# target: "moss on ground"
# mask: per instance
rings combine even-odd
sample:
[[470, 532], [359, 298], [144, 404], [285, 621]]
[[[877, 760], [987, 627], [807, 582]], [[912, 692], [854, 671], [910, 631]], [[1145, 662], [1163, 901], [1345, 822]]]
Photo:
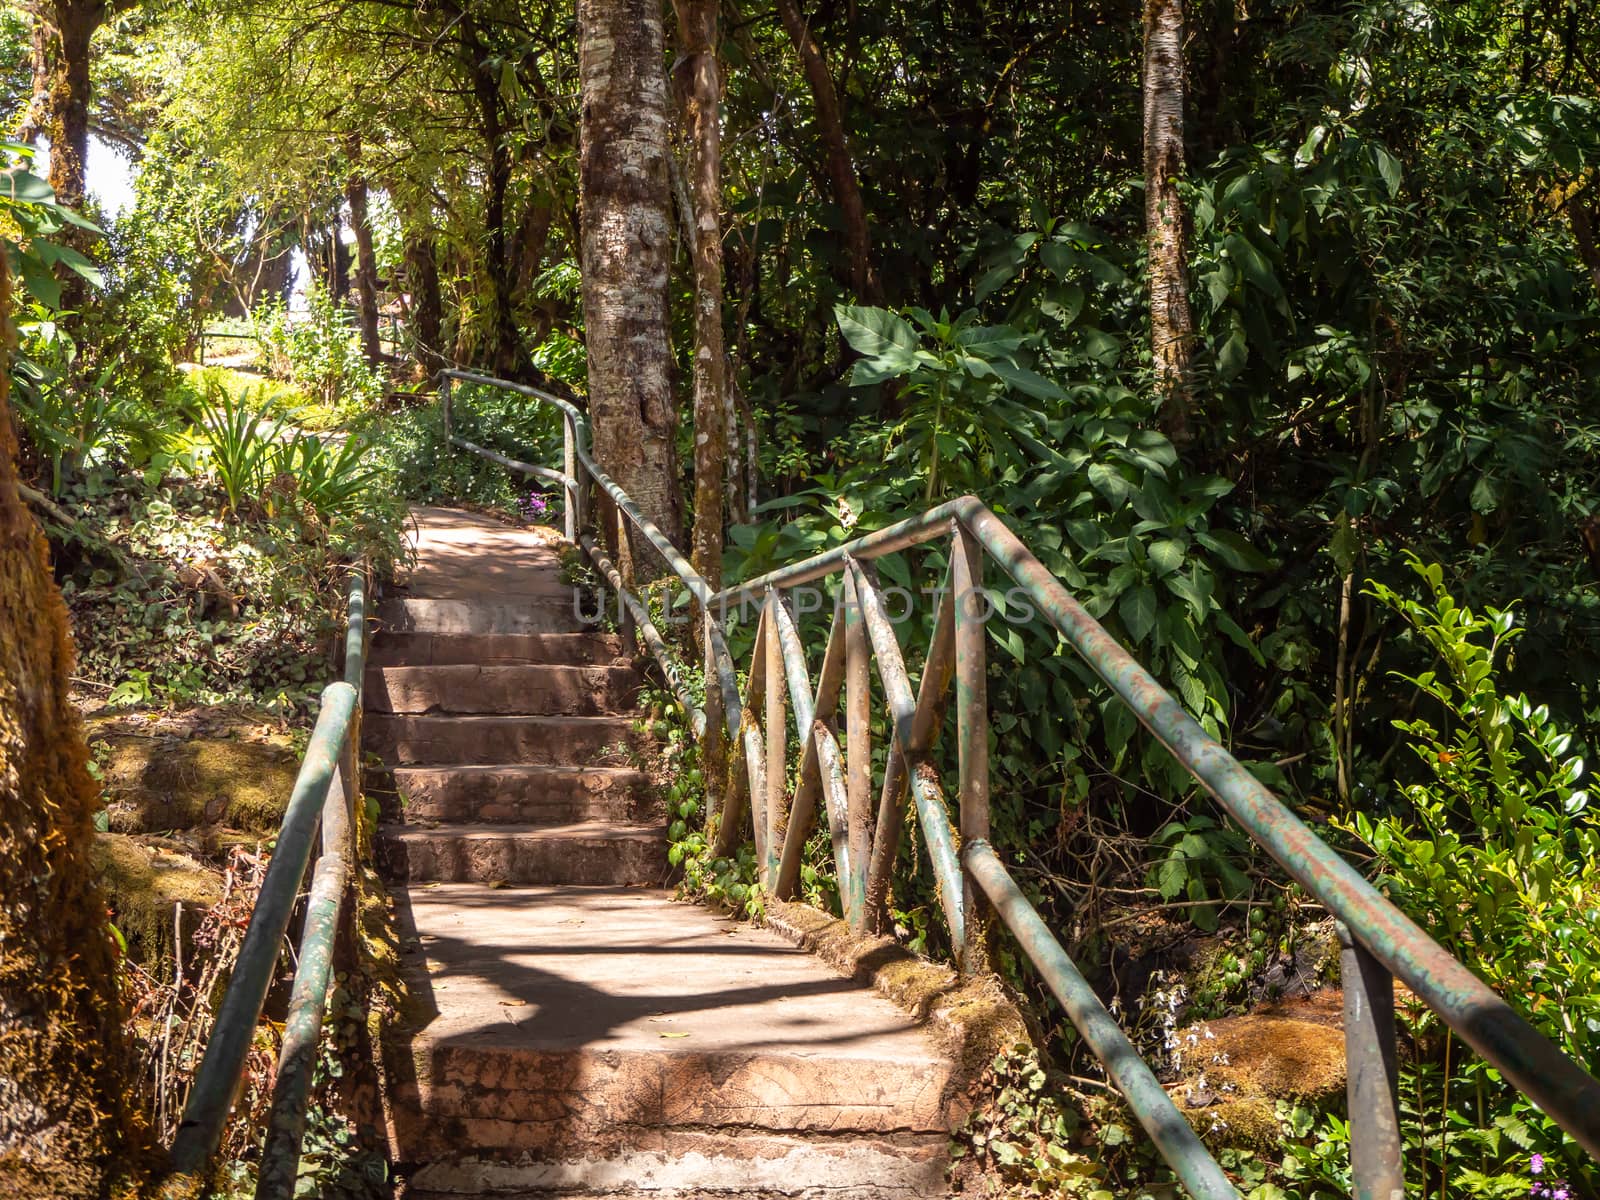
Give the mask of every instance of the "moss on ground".
[[1342, 1026], [1342, 994], [1336, 989], [1324, 989], [1310, 996], [1277, 1002], [1239, 1016], [1220, 1018], [1191, 1026], [1178, 1032], [1181, 1072], [1173, 1093], [1199, 1131], [1220, 1144], [1268, 1150], [1279, 1141], [1281, 1131], [1276, 1109], [1279, 1100], [1321, 1102], [1340, 1094], [1346, 1085], [1345, 1041]]
[[184, 911], [184, 953], [186, 961], [192, 961], [191, 936], [205, 910], [217, 903], [223, 895], [222, 872], [185, 854], [146, 843], [132, 836], [109, 833], [96, 835], [93, 860], [111, 909], [111, 920], [126, 940], [129, 956], [163, 978], [169, 976], [173, 962], [176, 906], [181, 904]]
[[133, 833], [220, 826], [257, 833], [273, 833], [279, 825], [298, 770], [298, 757], [286, 736], [259, 733], [262, 726], [239, 716], [212, 721], [201, 729], [163, 728], [163, 722], [150, 722], [146, 732], [126, 717], [92, 721], [90, 734], [101, 769], [111, 831]]

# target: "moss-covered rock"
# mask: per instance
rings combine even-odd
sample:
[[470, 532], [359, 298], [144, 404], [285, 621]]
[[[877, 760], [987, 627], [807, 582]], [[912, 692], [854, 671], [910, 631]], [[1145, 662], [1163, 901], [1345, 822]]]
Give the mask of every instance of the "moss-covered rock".
[[1175, 1100], [1186, 1109], [1197, 1130], [1219, 1144], [1267, 1148], [1279, 1140], [1278, 1101], [1285, 1100], [1319, 1103], [1342, 1093], [1346, 1083], [1345, 1041], [1342, 1026], [1342, 993], [1332, 987], [1305, 997], [1276, 1002], [1245, 1014], [1202, 1022], [1177, 1032], [1180, 1079], [1172, 1089]]
[[219, 826], [259, 833], [274, 832], [281, 821], [300, 762], [288, 736], [265, 724], [240, 715], [212, 715], [205, 719], [118, 717], [91, 721], [90, 739], [100, 766], [111, 831], [133, 833]]
[[203, 912], [219, 901], [223, 895], [222, 872], [180, 852], [148, 844], [126, 834], [97, 834], [93, 859], [111, 910], [111, 919], [126, 941], [129, 956], [163, 978], [169, 977], [174, 954], [174, 935], [177, 906], [181, 904], [184, 912], [184, 955], [187, 962], [193, 959], [192, 935]]

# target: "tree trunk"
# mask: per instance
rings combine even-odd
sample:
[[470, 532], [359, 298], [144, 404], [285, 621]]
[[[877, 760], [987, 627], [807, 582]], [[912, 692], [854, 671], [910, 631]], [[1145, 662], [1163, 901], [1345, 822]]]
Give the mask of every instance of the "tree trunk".
[[42, 19], [48, 23], [46, 52], [50, 67], [48, 119], [44, 130], [50, 142], [50, 183], [60, 203], [80, 209], [85, 196], [90, 94], [90, 48], [93, 34], [107, 16], [108, 8], [101, 0], [58, 0], [40, 9]]
[[418, 232], [407, 233], [404, 246], [406, 286], [410, 296], [412, 338], [417, 361], [427, 375], [431, 375], [448, 364], [443, 348], [443, 311], [435, 240], [432, 231]]
[[1596, 291], [1600, 293], [1600, 250], [1596, 238], [1596, 223], [1600, 216], [1600, 196], [1595, 195], [1596, 189], [1592, 186], [1569, 196], [1566, 203], [1569, 220], [1580, 259], [1588, 271]]
[[[580, 170], [582, 264], [590, 411], [595, 453], [601, 466], [674, 543], [681, 544], [668, 314], [671, 221], [663, 35], [659, 5], [646, 0], [578, 0], [581, 99]], [[658, 574], [662, 566], [653, 555], [634, 553], [633, 570], [644, 578]]]
[[[90, 857], [98, 790], [87, 770], [88, 754], [79, 716], [66, 694], [73, 658], [64, 607], [50, 571], [47, 544], [16, 491], [16, 445], [9, 409], [9, 364], [0, 363], [0, 1187], [13, 1196], [93, 1197], [105, 1193], [111, 1172], [130, 1174], [131, 1131], [137, 1128], [129, 1103], [128, 1057], [117, 987], [116, 955]], [[10, 307], [4, 256], [0, 256], [0, 315]]]
[[50, 38], [46, 22], [34, 13], [30, 30], [29, 66], [32, 88], [31, 96], [18, 127], [15, 140], [27, 146], [35, 146], [50, 122], [51, 74]]
[[348, 300], [351, 290], [350, 253], [342, 237], [342, 219], [335, 212], [328, 233], [328, 263], [329, 279], [328, 286], [331, 297], [339, 303]]
[[[104, 0], [57, 0], [41, 6], [35, 19], [44, 23], [43, 54], [48, 67], [48, 98], [44, 132], [50, 143], [49, 182], [59, 203], [80, 210], [85, 200], [91, 82], [90, 55], [92, 36], [109, 12]], [[89, 295], [88, 283], [76, 273], [57, 268], [62, 287], [61, 307], [68, 311], [80, 311]], [[94, 234], [71, 225], [62, 232], [62, 241], [83, 254], [89, 250]]]
[[721, 232], [720, 74], [717, 59], [718, 0], [674, 0], [688, 79], [684, 105], [691, 147], [691, 202], [695, 288], [694, 411], [694, 513], [691, 563], [714, 590], [720, 590], [723, 541], [723, 483], [727, 451], [727, 421], [725, 412], [726, 364], [723, 324], [723, 262]]
[[873, 262], [866, 213], [844, 127], [839, 99], [825, 60], [794, 0], [776, 0], [777, 12], [802, 64], [812, 94], [819, 131], [824, 142], [827, 170], [840, 208], [845, 231], [851, 285], [859, 299], [877, 303], [882, 299], [881, 286]]
[[293, 241], [285, 238], [290, 226], [277, 214], [273, 214], [274, 219], [268, 221], [258, 240], [258, 268], [248, 295], [249, 305], [253, 309], [266, 300], [287, 304], [291, 280]]
[[1183, 16], [1182, 0], [1144, 0], [1144, 164], [1152, 347], [1156, 387], [1161, 403], [1163, 425], [1174, 442], [1184, 443], [1191, 437], [1193, 322], [1190, 306], [1187, 255], [1187, 219], [1178, 185], [1184, 171], [1184, 113]]
[[[728, 445], [726, 355], [723, 326], [723, 263], [720, 213], [721, 207], [720, 76], [717, 58], [719, 0], [674, 0], [687, 79], [683, 105], [690, 145], [690, 205], [695, 291], [694, 405], [694, 490], [691, 564], [714, 592], [721, 590], [724, 531], [723, 493]], [[720, 812], [726, 766], [722, 695], [714, 675], [715, 663], [705, 643], [704, 626], [696, 626], [706, 664], [706, 727], [703, 748], [709, 812]]]
[[356, 257], [357, 321], [363, 352], [369, 364], [376, 366], [382, 358], [378, 327], [378, 275], [368, 208], [368, 184], [359, 164], [359, 140], [353, 139], [347, 147], [350, 159], [350, 174], [346, 187], [346, 197], [351, 213], [351, 222], [356, 244]]

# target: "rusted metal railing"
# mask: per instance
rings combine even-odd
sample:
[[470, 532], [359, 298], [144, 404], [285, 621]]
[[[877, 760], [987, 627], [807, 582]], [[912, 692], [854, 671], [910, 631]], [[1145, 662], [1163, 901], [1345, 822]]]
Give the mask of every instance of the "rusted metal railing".
[[176, 1177], [200, 1175], [216, 1150], [242, 1081], [245, 1065], [320, 825], [321, 850], [313, 874], [275, 1078], [273, 1101], [258, 1177], [257, 1200], [288, 1200], [294, 1193], [313, 1069], [326, 1006], [333, 954], [353, 851], [353, 804], [359, 790], [357, 755], [366, 630], [366, 580], [358, 569], [349, 582], [344, 678], [324, 689], [318, 718], [299, 771], [243, 941], [171, 1149], [171, 1166]]
[[[965, 497], [716, 594], [592, 461], [581, 414], [573, 405], [534, 388], [448, 371], [451, 378], [518, 391], [565, 413], [568, 532], [596, 558], [595, 543], [583, 530], [584, 473], [611, 496], [619, 512], [657, 548], [698, 605], [706, 632], [708, 700], [720, 699], [733, 748], [727, 778], [714, 793], [715, 852], [728, 855], [749, 829], [766, 891], [782, 899], [796, 893], [804, 845], [821, 821], [829, 834], [845, 918], [857, 929], [882, 931], [909, 798], [938, 886], [939, 902], [961, 970], [984, 971], [994, 919], [1004, 925], [1046, 982], [1183, 1185], [1202, 1200], [1237, 1196], [1236, 1190], [1011, 876], [1005, 851], [989, 843], [988, 597], [982, 581], [991, 562], [1250, 838], [1336, 918], [1342, 943], [1354, 1195], [1360, 1200], [1401, 1200], [1403, 1188], [1392, 988], [1397, 978], [1592, 1155], [1600, 1158], [1600, 1085], [1375, 889], [1198, 724], [977, 498]], [[872, 565], [880, 559], [935, 540], [947, 544], [948, 569], [920, 679], [914, 689]], [[814, 685], [789, 591], [836, 576], [835, 612]], [[681, 664], [608, 561], [597, 559], [704, 736], [722, 732], [688, 697]], [[723, 637], [730, 606], [760, 605], [742, 693]], [[875, 807], [871, 797], [871, 669], [875, 664], [887, 702], [889, 741]], [[957, 733], [955, 819], [933, 753], [953, 689]], [[790, 791], [790, 736], [799, 747], [798, 777]]]

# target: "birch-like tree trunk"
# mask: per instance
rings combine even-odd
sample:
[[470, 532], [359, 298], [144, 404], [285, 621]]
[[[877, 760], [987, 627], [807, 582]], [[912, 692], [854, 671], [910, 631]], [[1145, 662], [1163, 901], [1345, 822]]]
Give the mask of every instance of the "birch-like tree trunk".
[[[0, 1187], [9, 1197], [102, 1197], [114, 1175], [133, 1176], [139, 1148], [129, 1144], [131, 1087], [118, 991], [116, 954], [91, 859], [98, 789], [87, 771], [88, 753], [79, 714], [66, 695], [73, 657], [64, 606], [50, 570], [46, 541], [18, 493], [15, 469], [16, 444], [9, 408], [9, 365], [0, 351]], [[0, 324], [9, 306], [4, 258], [0, 255]]]
[[[668, 294], [671, 224], [664, 47], [660, 5], [649, 0], [578, 0], [582, 116], [580, 130], [581, 251], [590, 412], [595, 454], [600, 464], [672, 541], [681, 544], [668, 314]], [[634, 570], [641, 575], [657, 574], [659, 563], [652, 555], [635, 553]]]
[[1187, 216], [1178, 186], [1185, 169], [1184, 132], [1184, 16], [1182, 0], [1144, 0], [1143, 131], [1151, 334], [1156, 386], [1161, 399], [1163, 425], [1175, 442], [1188, 441], [1193, 400], [1192, 367], [1194, 330], [1189, 298]]

